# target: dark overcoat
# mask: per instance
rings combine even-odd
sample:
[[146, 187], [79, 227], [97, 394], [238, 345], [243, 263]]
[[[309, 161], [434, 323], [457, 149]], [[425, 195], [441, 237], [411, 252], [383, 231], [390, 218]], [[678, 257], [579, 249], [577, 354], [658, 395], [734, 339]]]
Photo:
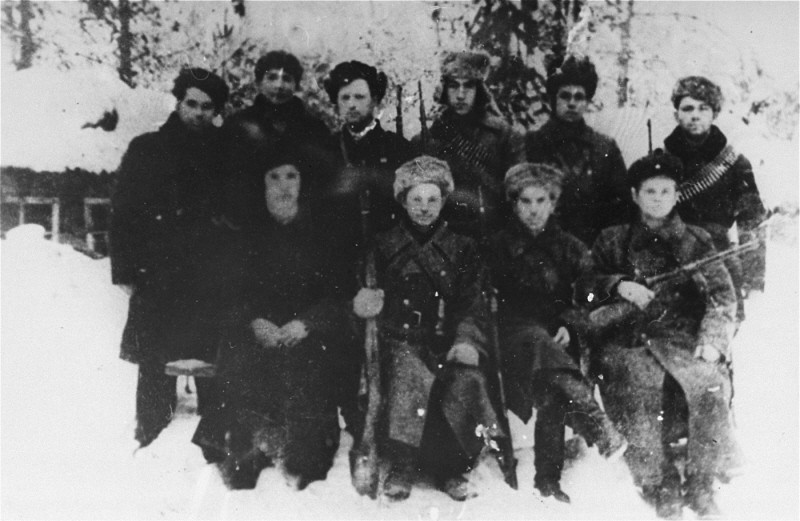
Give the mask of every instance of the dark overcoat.
[[[475, 427], [497, 425], [497, 420], [489, 400], [482, 371], [486, 363], [485, 310], [481, 303], [481, 268], [475, 243], [470, 239], [452, 232], [444, 221], [439, 221], [431, 235], [423, 237], [411, 230], [405, 219], [393, 229], [377, 236], [375, 253], [379, 287], [385, 290], [385, 301], [379, 324], [384, 373], [386, 428], [388, 438], [415, 447], [420, 446], [427, 417], [431, 414], [430, 407], [440, 407], [464, 452], [473, 457], [481, 450], [482, 440], [475, 433]], [[446, 367], [445, 358], [450, 346], [462, 342], [472, 344], [481, 354], [481, 367], [476, 370], [457, 368], [447, 373], [448, 383], [435, 405], [431, 400], [431, 389], [441, 368]], [[456, 387], [461, 386], [471, 389], [469, 396], [451, 392], [454, 382]]]
[[531, 418], [534, 401], [533, 384], [536, 372], [545, 369], [580, 372], [580, 368], [569, 351], [552, 340], [559, 327], [567, 327], [574, 342], [578, 341], [575, 321], [579, 312], [573, 304], [573, 286], [590, 263], [588, 248], [579, 240], [566, 232], [551, 218], [542, 232], [534, 237], [517, 219], [494, 237], [489, 258], [493, 285], [497, 289], [500, 339], [508, 407], [525, 422]]
[[222, 161], [221, 142], [216, 128], [203, 135], [191, 133], [174, 113], [157, 132], [142, 135], [132, 141], [118, 170], [118, 182], [112, 198], [111, 243], [112, 281], [116, 284], [132, 285], [134, 289], [130, 302], [128, 319], [123, 335], [120, 357], [135, 363], [183, 358], [213, 359], [213, 318], [216, 312], [208, 295], [214, 295], [222, 282], [206, 275], [215, 262], [215, 252], [224, 231], [214, 224], [213, 218], [219, 214]]
[[601, 230], [609, 226], [626, 222], [634, 215], [629, 188], [626, 181], [626, 169], [621, 152], [613, 139], [594, 130], [583, 122], [572, 125], [552, 117], [541, 129], [527, 133], [525, 145], [527, 160], [534, 163], [546, 163], [561, 169], [565, 176], [562, 185], [562, 191], [555, 213], [557, 220], [564, 229], [590, 246]]
[[[307, 215], [302, 212], [289, 224], [279, 224], [264, 213], [261, 225], [243, 231], [237, 254], [232, 256], [229, 268], [240, 272], [239, 298], [230, 314], [218, 366], [218, 380], [221, 387], [221, 408], [205, 414], [195, 436], [195, 443], [221, 451], [226, 449], [226, 433], [249, 437], [265, 454], [282, 457], [288, 471], [321, 478], [327, 472], [338, 445], [339, 428], [336, 408], [337, 378], [343, 362], [352, 358], [343, 355], [343, 350], [352, 348], [352, 328], [344, 301], [345, 283], [342, 269]], [[294, 347], [263, 348], [256, 343], [249, 324], [256, 318], [265, 318], [280, 327], [293, 320], [303, 321], [310, 335]]]
[[510, 167], [523, 161], [525, 157], [523, 136], [501, 118], [485, 110], [479, 110], [466, 117], [461, 117], [448, 107], [431, 126], [430, 130], [425, 137], [421, 134], [412, 140], [415, 150], [447, 161], [453, 175], [455, 191], [448, 199], [442, 215], [455, 231], [476, 238], [480, 238], [478, 187], [482, 189], [489, 229], [497, 229], [509, 220], [510, 215], [505, 203], [503, 182], [505, 174]]
[[[678, 213], [686, 223], [702, 227], [710, 234], [718, 251], [731, 247], [728, 231], [736, 224], [740, 243], [754, 238], [752, 233], [766, 217], [766, 211], [761, 200], [751, 165], [747, 158], [739, 153], [734, 163], [722, 177], [711, 187], [677, 206]], [[716, 126], [712, 126], [709, 137], [699, 146], [689, 143], [679, 126], [664, 141], [666, 150], [682, 160], [684, 167], [684, 176], [679, 182], [692, 181], [704, 166], [713, 161], [728, 144], [727, 138]], [[763, 290], [765, 266], [765, 246], [727, 264], [736, 285], [746, 284], [749, 288]]]
[[[662, 421], [666, 430], [673, 431], [662, 416], [667, 407], [662, 401], [666, 374], [674, 379], [685, 397], [688, 412], [682, 421], [688, 424], [688, 472], [725, 472], [736, 454], [729, 408], [731, 396], [730, 374], [725, 363], [710, 363], [694, 357], [695, 347], [705, 344], [714, 346], [730, 361], [729, 345], [735, 321], [736, 298], [729, 274], [722, 263], [717, 262], [706, 266], [693, 274], [658, 290], [655, 298], [643, 312], [633, 313], [607, 340], [600, 353], [600, 386], [609, 415], [618, 423], [630, 444], [626, 457], [637, 480], [642, 484], [659, 484], [664, 456], [662, 448]], [[585, 301], [605, 303], [612, 302], [619, 282], [662, 273], [714, 253], [715, 249], [709, 235], [700, 228], [685, 224], [674, 213], [666, 226], [657, 232], [652, 231], [640, 221], [603, 230], [592, 249], [593, 279], [583, 292]]]

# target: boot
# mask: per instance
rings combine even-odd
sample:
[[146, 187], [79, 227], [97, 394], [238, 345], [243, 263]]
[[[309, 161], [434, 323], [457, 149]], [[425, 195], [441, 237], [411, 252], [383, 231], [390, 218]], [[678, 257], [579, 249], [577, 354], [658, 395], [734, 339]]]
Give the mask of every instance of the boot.
[[685, 503], [697, 514], [700, 519], [719, 519], [721, 516], [721, 512], [715, 501], [713, 483], [713, 476], [705, 474], [696, 474], [688, 476], [686, 484], [686, 490]]
[[443, 486], [441, 487], [443, 491], [455, 501], [464, 501], [468, 499], [476, 497], [478, 493], [474, 485], [469, 478], [469, 474], [465, 474], [459, 476], [451, 477], [445, 480]]
[[664, 479], [656, 491], [655, 503], [657, 516], [663, 519], [682, 519], [682, 505], [681, 490], [679, 481], [670, 476]]
[[628, 445], [627, 441], [621, 433], [616, 428], [606, 414], [600, 411], [601, 415], [599, 420], [601, 428], [596, 441], [598, 446], [598, 452], [608, 460], [617, 460], [624, 454], [627, 449]]
[[401, 501], [406, 499], [410, 496], [413, 480], [414, 470], [411, 464], [407, 460], [393, 461], [383, 487], [383, 496], [392, 501]]
[[538, 490], [542, 497], [552, 497], [558, 501], [569, 504], [571, 501], [570, 497], [561, 489], [559, 481], [550, 479], [540, 481], [535, 479], [534, 482], [534, 487]]

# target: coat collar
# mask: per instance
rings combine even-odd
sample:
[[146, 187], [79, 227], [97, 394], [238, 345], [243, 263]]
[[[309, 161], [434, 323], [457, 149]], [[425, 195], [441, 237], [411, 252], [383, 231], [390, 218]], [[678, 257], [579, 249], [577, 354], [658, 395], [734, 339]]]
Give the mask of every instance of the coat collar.
[[555, 117], [551, 117], [541, 129], [541, 134], [546, 142], [556, 145], [565, 142], [582, 142], [588, 144], [593, 143], [595, 132], [582, 119], [580, 122], [573, 124], [566, 123], [559, 120]]
[[512, 258], [519, 257], [532, 248], [540, 247], [545, 244], [549, 243], [553, 237], [557, 235], [562, 231], [560, 226], [556, 223], [554, 218], [551, 216], [546, 224], [544, 230], [534, 237], [525, 226], [515, 218], [513, 224], [509, 226], [510, 235], [510, 239], [508, 244], [509, 252]]
[[703, 143], [698, 146], [691, 143], [686, 139], [685, 134], [679, 126], [675, 128], [671, 134], [664, 140], [665, 146], [669, 152], [677, 156], [685, 163], [690, 160], [694, 159], [698, 159], [705, 162], [712, 161], [723, 149], [727, 143], [727, 137], [713, 124], [708, 137]]
[[401, 250], [409, 247], [422, 248], [430, 244], [440, 244], [448, 229], [447, 222], [440, 218], [436, 224], [432, 236], [424, 244], [420, 244], [415, 237], [414, 233], [411, 229], [411, 224], [407, 222], [407, 219], [401, 219], [399, 224], [384, 235], [384, 245], [385, 253], [389, 256]]
[[681, 256], [682, 249], [681, 246], [687, 230], [686, 224], [685, 224], [674, 209], [664, 226], [657, 230], [653, 230], [644, 224], [640, 216], [631, 226], [630, 234], [631, 232], [630, 250], [634, 251], [648, 249], [658, 242], [665, 241], [670, 246], [670, 250], [681, 263], [685, 261]]

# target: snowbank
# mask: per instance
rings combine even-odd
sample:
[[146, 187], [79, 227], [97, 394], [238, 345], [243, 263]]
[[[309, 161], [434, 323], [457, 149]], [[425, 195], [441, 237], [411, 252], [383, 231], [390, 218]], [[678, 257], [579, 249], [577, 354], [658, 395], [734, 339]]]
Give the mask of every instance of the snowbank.
[[[41, 228], [29, 225], [12, 231], [0, 245], [2, 265], [2, 450], [2, 518], [113, 519], [487, 519], [654, 519], [654, 512], [639, 497], [623, 464], [605, 462], [594, 449], [586, 450], [568, 464], [561, 484], [574, 500], [571, 506], [539, 497], [532, 489], [533, 467], [530, 445], [531, 425], [515, 429], [521, 490], [507, 488], [494, 461], [486, 459], [475, 473], [481, 497], [459, 504], [430, 487], [415, 488], [409, 501], [392, 504], [358, 497], [349, 483], [347, 452], [351, 442], [346, 434], [328, 479], [298, 493], [287, 487], [277, 469], [264, 470], [254, 491], [227, 492], [216, 470], [205, 463], [198, 449], [189, 442], [198, 419], [193, 413], [194, 396], [183, 393], [176, 418], [152, 445], [133, 454], [134, 400], [137, 367], [117, 359], [118, 344], [127, 309], [127, 297], [110, 283], [108, 260], [92, 260], [63, 245], [44, 240]], [[739, 437], [750, 463], [742, 476], [720, 489], [720, 506], [732, 518], [798, 518], [798, 349], [798, 289], [796, 221], [791, 223], [791, 237], [773, 240], [769, 248], [766, 294], [754, 296], [748, 304], [748, 318], [736, 339], [736, 415]]]
[[[92, 172], [115, 171], [132, 137], [155, 129], [164, 122], [174, 106], [174, 99], [170, 94], [130, 88], [120, 80], [112, 69], [90, 68], [65, 71], [43, 68], [33, 68], [4, 74], [2, 81], [2, 155], [0, 162], [2, 166], [26, 167], [38, 171], [63, 171], [68, 168], [81, 168]], [[115, 109], [120, 119], [115, 129], [109, 132], [98, 128], [82, 128], [86, 124], [95, 123]]]

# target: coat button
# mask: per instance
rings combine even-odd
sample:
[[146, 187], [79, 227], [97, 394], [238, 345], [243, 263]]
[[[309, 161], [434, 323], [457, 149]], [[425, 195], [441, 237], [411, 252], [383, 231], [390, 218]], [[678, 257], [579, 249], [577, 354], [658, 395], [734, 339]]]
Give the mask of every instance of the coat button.
[[402, 325], [404, 329], [409, 329], [410, 327], [411, 326], [407, 323], [406, 323]]
[[403, 305], [408, 306], [410, 305], [410, 303], [409, 299], [404, 299], [403, 301]]

